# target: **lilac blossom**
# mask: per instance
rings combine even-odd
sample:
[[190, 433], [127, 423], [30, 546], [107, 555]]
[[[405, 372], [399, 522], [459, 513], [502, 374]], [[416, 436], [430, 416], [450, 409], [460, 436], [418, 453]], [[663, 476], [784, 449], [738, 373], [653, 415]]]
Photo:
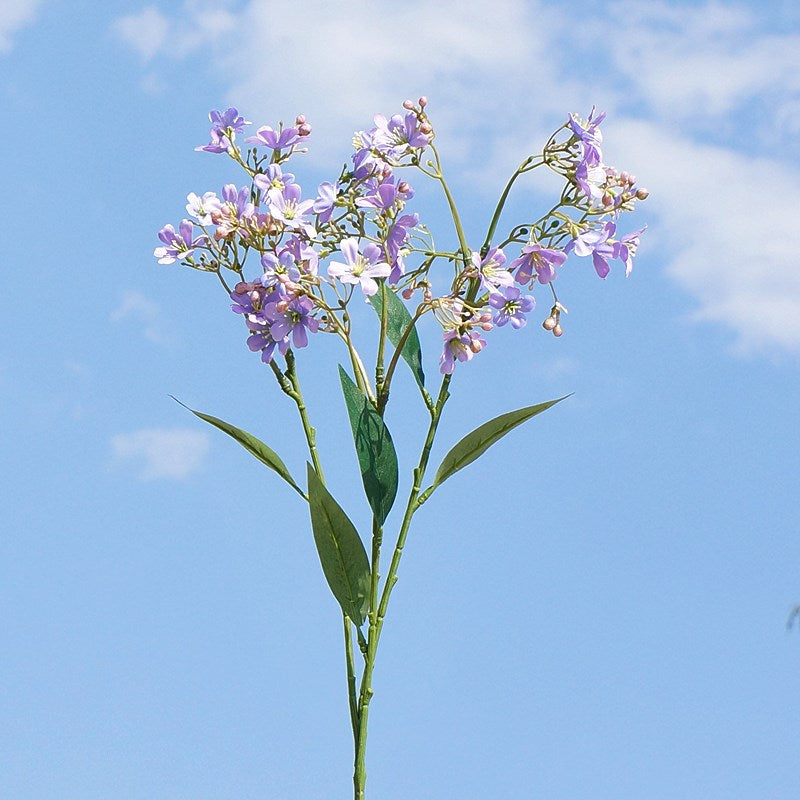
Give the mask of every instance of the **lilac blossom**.
[[600, 147], [603, 140], [602, 133], [598, 128], [606, 116], [605, 112], [600, 113], [595, 119], [596, 106], [592, 106], [588, 119], [584, 122], [575, 115], [571, 113], [568, 124], [573, 133], [578, 139], [581, 152], [580, 161], [590, 166], [600, 165], [602, 161], [602, 153]]
[[304, 295], [289, 301], [285, 308], [279, 311], [282, 307], [281, 303], [271, 304], [268, 312], [272, 315], [273, 321], [269, 328], [270, 334], [276, 341], [287, 339], [291, 335], [293, 345], [298, 348], [306, 347], [308, 343], [307, 330], [316, 333], [319, 327], [319, 320], [310, 315], [314, 309], [314, 304], [310, 297]]
[[247, 186], [239, 189], [233, 184], [223, 186], [222, 193], [222, 202], [218, 210], [213, 216], [213, 220], [217, 225], [217, 232], [220, 236], [224, 237], [229, 235], [239, 228], [241, 222], [246, 219], [251, 218], [255, 215], [255, 206], [250, 200], [250, 190]]
[[610, 270], [609, 259], [613, 257], [613, 245], [608, 241], [617, 228], [614, 222], [608, 222], [600, 228], [589, 229], [579, 234], [564, 248], [566, 252], [574, 251], [577, 256], [584, 257], [591, 255], [596, 272], [601, 278], [605, 278]]
[[285, 242], [281, 252], [288, 252], [292, 254], [298, 267], [305, 273], [309, 275], [317, 275], [318, 271], [319, 255], [312, 247], [304, 242], [297, 236], [292, 236]]
[[233, 139], [236, 133], [241, 133], [246, 125], [251, 125], [250, 121], [246, 120], [238, 113], [237, 109], [230, 107], [224, 113], [213, 109], [209, 114], [209, 119], [213, 125], [210, 131], [210, 141], [207, 145], [195, 147], [195, 150], [216, 153], [226, 152], [232, 149]]
[[646, 230], [646, 226], [635, 232], [624, 236], [614, 245], [614, 257], [620, 260], [625, 265], [626, 271], [626, 277], [631, 274], [633, 267], [633, 259], [639, 246], [641, 234]]
[[521, 255], [508, 266], [511, 271], [517, 269], [516, 276], [516, 281], [521, 284], [529, 284], [537, 279], [542, 284], [551, 283], [556, 277], [556, 268], [561, 267], [566, 260], [567, 256], [562, 250], [542, 247], [539, 243], [533, 243], [522, 248]]
[[247, 345], [251, 351], [256, 352], [261, 351], [261, 360], [265, 363], [271, 362], [273, 357], [274, 351], [277, 346], [281, 354], [285, 355], [290, 346], [288, 338], [275, 339], [270, 332], [270, 324], [264, 324], [253, 322], [249, 319], [245, 321], [252, 334], [247, 338]]
[[298, 283], [300, 279], [300, 272], [296, 264], [295, 256], [288, 250], [284, 249], [277, 255], [273, 252], [267, 252], [262, 255], [261, 263], [264, 268], [264, 272], [259, 280], [264, 287], [272, 288], [281, 282], [281, 276], [284, 276], [292, 282]]
[[482, 289], [491, 293], [497, 292], [500, 286], [513, 286], [515, 280], [510, 272], [504, 268], [507, 259], [501, 248], [495, 247], [490, 249], [482, 261], [479, 253], [473, 251], [471, 257], [473, 267], [478, 271]]
[[380, 113], [374, 117], [376, 135], [375, 140], [379, 150], [394, 158], [398, 158], [405, 154], [411, 149], [423, 149], [429, 143], [429, 137], [419, 130], [419, 121], [415, 113], [409, 112], [403, 116], [395, 115], [388, 119]]
[[212, 224], [212, 214], [219, 212], [221, 203], [215, 192], [207, 192], [201, 197], [194, 193], [190, 193], [187, 197], [188, 202], [186, 206], [187, 213], [198, 221], [200, 225], [208, 225]]
[[254, 176], [253, 181], [254, 186], [265, 194], [270, 200], [278, 195], [282, 194], [287, 185], [295, 184], [295, 176], [291, 173], [284, 173], [279, 164], [270, 164], [267, 168], [265, 173], [259, 173]]
[[441, 374], [453, 374], [456, 362], [469, 362], [475, 354], [479, 352], [486, 346], [486, 342], [477, 331], [468, 331], [460, 334], [457, 329], [449, 329], [444, 332], [444, 347], [439, 361]]
[[488, 303], [494, 308], [493, 321], [499, 328], [510, 322], [513, 328], [518, 329], [526, 325], [527, 321], [524, 314], [529, 313], [535, 306], [535, 299], [531, 296], [522, 296], [521, 291], [517, 286], [503, 288], [501, 292], [490, 294]]
[[390, 265], [383, 260], [384, 256], [381, 247], [371, 242], [364, 247], [363, 253], [359, 252], [358, 240], [352, 237], [343, 240], [340, 244], [340, 250], [345, 257], [346, 263], [338, 262], [332, 262], [328, 269], [329, 276], [344, 283], [354, 285], [360, 285], [365, 296], [373, 296], [378, 290], [378, 285], [374, 278], [387, 278], [391, 271]]
[[323, 182], [318, 187], [318, 197], [314, 200], [312, 208], [314, 212], [318, 217], [319, 223], [325, 223], [329, 221], [332, 215], [338, 191], [338, 185], [327, 182]]
[[204, 242], [207, 238], [204, 233], [193, 239], [194, 224], [189, 220], [184, 219], [179, 226], [178, 233], [170, 223], [159, 231], [158, 237], [165, 245], [154, 248], [154, 256], [158, 259], [158, 263], [165, 264], [173, 263], [177, 260], [189, 258], [193, 255], [194, 249]]
[[410, 237], [410, 230], [418, 224], [419, 218], [417, 214], [402, 215], [394, 221], [386, 239], [384, 247], [388, 262], [392, 268], [389, 278], [389, 284], [396, 284], [404, 273], [404, 264], [401, 249]]
[[300, 134], [298, 128], [292, 127], [281, 129], [277, 131], [273, 130], [270, 126], [262, 126], [257, 130], [257, 134], [244, 140], [247, 142], [259, 144], [275, 150], [281, 150], [292, 146], [298, 143], [300, 139]]
[[312, 237], [316, 235], [316, 230], [308, 217], [312, 212], [314, 201], [310, 200], [300, 201], [301, 189], [298, 184], [293, 183], [286, 185], [282, 193], [269, 198], [269, 213], [274, 219], [282, 223], [287, 230], [302, 230], [307, 236]]

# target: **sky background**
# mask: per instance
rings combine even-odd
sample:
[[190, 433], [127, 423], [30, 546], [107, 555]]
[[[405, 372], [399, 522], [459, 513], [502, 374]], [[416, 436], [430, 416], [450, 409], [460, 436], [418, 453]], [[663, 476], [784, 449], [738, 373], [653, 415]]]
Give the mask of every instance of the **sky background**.
[[[476, 247], [508, 174], [573, 112], [605, 109], [605, 160], [635, 173], [652, 194], [622, 231], [648, 225], [631, 278], [617, 265], [602, 282], [586, 260], [570, 259], [557, 281], [568, 314], [560, 341], [538, 327], [550, 306], [543, 291], [532, 325], [492, 332], [487, 351], [458, 370], [431, 465], [465, 433], [497, 413], [574, 392], [573, 397], [517, 430], [440, 489], [416, 517], [381, 642], [370, 721], [368, 796], [378, 800], [520, 798], [555, 800], [793, 800], [800, 796], [800, 628], [785, 625], [800, 592], [799, 447], [800, 266], [797, 251], [800, 120], [800, 10], [795, 2], [405, 2], [119, 2], [0, 0], [0, 101], [4, 117], [0, 326], [0, 794], [14, 800], [324, 800], [351, 796], [351, 759], [339, 611], [323, 580], [303, 502], [227, 437], [197, 421], [167, 395], [239, 425], [266, 440], [300, 476], [306, 459], [294, 410], [245, 341], [243, 328], [214, 277], [154, 262], [157, 230], [184, 217], [185, 196], [241, 180], [231, 161], [192, 149], [208, 140], [208, 109], [234, 105], [259, 126], [305, 113], [314, 128], [310, 153], [293, 163], [300, 183], [310, 188], [339, 174], [353, 131], [425, 93], [448, 175]], [[363, 531], [368, 521], [336, 370], [336, 343], [317, 337], [298, 361], [331, 490]], [[408, 482], [427, 418], [404, 371], [387, 414]], [[535, 173], [513, 197], [507, 227], [546, 209], [553, 183]], [[452, 236], [442, 200], [416, 176], [413, 205], [444, 245]], [[427, 374], [436, 376], [439, 339], [434, 327], [422, 325]]]

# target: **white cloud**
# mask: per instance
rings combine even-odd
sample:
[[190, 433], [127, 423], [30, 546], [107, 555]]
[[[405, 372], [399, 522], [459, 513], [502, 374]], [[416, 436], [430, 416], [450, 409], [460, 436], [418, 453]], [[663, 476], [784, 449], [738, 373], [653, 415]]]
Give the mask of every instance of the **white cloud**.
[[174, 428], [176, 429], [146, 429], [115, 435], [111, 441], [114, 464], [118, 466], [132, 464], [137, 467], [137, 477], [142, 480], [151, 480], [161, 478], [182, 479], [201, 469], [209, 448], [209, 440], [206, 433], [188, 429]]
[[12, 35], [25, 25], [31, 24], [34, 20], [41, 4], [41, 0], [0, 0], [0, 53], [10, 51], [13, 46]]
[[[402, 99], [428, 93], [437, 134], [446, 142], [446, 165], [468, 178], [479, 197], [502, 186], [503, 177], [571, 111], [585, 113], [594, 101], [610, 112], [605, 131], [609, 162], [636, 171], [652, 193], [638, 220], [646, 221], [648, 206], [655, 215], [641, 251], [663, 257], [669, 274], [692, 298], [691, 319], [724, 324], [734, 331], [739, 351], [800, 350], [800, 273], [790, 233], [798, 214], [797, 191], [800, 169], [784, 155], [787, 141], [800, 134], [800, 36], [795, 25], [782, 27], [761, 8], [714, 0], [701, 4], [618, 2], [595, 14], [580, 14], [556, 4], [518, 0], [427, 3], [423, 0], [406, 0], [402, 14], [384, 0], [307, 0], [300, 11], [276, 0], [250, 0], [234, 11], [231, 3], [189, 3], [160, 53], [199, 53], [229, 85], [228, 100], [263, 125], [304, 112], [314, 126], [313, 158], [344, 159], [352, 130], [368, 125], [372, 112], [396, 109]], [[298, 13], [303, 16], [302, 42], [296, 36]]]
[[140, 292], [129, 290], [124, 292], [119, 305], [110, 314], [111, 321], [117, 323], [132, 319], [141, 326], [142, 333], [146, 339], [156, 344], [168, 344], [172, 338], [168, 330], [168, 324], [160, 310], [159, 306]]
[[144, 60], [150, 60], [167, 45], [170, 21], [156, 6], [147, 6], [139, 12], [118, 18], [113, 24], [112, 28], [119, 37], [141, 55]]

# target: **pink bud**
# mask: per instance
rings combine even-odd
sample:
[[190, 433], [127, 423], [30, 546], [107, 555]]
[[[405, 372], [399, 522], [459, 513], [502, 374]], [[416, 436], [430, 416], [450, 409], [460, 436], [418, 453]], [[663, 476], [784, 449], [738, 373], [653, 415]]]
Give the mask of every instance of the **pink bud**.
[[420, 132], [426, 135], [432, 133], [433, 129], [429, 122], [426, 121], [421, 124], [419, 128]]
[[476, 339], [471, 339], [469, 346], [471, 351], [476, 354], [482, 350], [483, 346], [480, 340]]
[[276, 305], [276, 310], [280, 313], [287, 311], [289, 307], [289, 302], [286, 300], [280, 300]]
[[480, 325], [480, 327], [485, 331], [490, 331], [493, 329], [493, 325], [489, 322], [485, 322]]
[[639, 188], [636, 193], [636, 198], [640, 200], [646, 200], [649, 195], [649, 191], [645, 188]]
[[414, 106], [413, 100], [407, 99], [402, 104], [405, 109], [409, 110], [413, 110]]
[[552, 316], [550, 316], [543, 322], [542, 327], [546, 330], [553, 331], [557, 324], [556, 319]]
[[426, 96], [423, 96], [419, 98], [419, 103], [420, 107], [424, 108], [427, 105], [428, 101]]
[[553, 329], [552, 331], [554, 336], [559, 337], [563, 335], [563, 330], [560, 324], [556, 324]]
[[431, 291], [427, 289], [426, 289], [423, 296], [425, 301], [428, 302], [432, 300], [433, 299], [433, 295]]
[[627, 171], [623, 171], [619, 176], [620, 180], [624, 183], [629, 183], [630, 181], [630, 176], [628, 172]]
[[635, 175], [631, 174], [630, 176], [629, 174], [629, 182], [631, 185], [636, 184], [637, 180]]
[[613, 196], [608, 194], [604, 194], [601, 201], [602, 205], [606, 207], [613, 205], [614, 200]]
[[405, 289], [404, 289], [401, 294], [402, 294], [403, 298], [407, 300], [410, 300], [413, 295], [414, 291], [414, 287], [409, 287]]
[[309, 136], [312, 130], [312, 126], [306, 123], [302, 123], [298, 128], [298, 134], [302, 137]]
[[233, 291], [238, 294], [245, 294], [249, 290], [250, 286], [245, 282], [239, 281], [234, 287]]
[[258, 302], [260, 300], [260, 296], [258, 291], [254, 290], [252, 291], [251, 291], [249, 295], [250, 299], [254, 302]]
[[411, 188], [409, 184], [405, 181], [401, 181], [397, 186], [397, 191], [402, 194], [405, 194], [409, 192]]

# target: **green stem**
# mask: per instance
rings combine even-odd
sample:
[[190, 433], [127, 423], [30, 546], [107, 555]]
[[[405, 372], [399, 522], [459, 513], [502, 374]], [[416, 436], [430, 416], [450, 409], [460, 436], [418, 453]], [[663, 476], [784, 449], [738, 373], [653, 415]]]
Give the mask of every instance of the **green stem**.
[[481, 257], [485, 257], [491, 246], [491, 242], [507, 199], [515, 181], [526, 170], [525, 168], [535, 159], [531, 156], [523, 162], [512, 175], [505, 187], [498, 202], [489, 226], [487, 234], [481, 249]]
[[375, 540], [373, 535], [373, 565], [371, 589], [369, 638], [365, 664], [360, 687], [358, 705], [359, 729], [356, 738], [356, 751], [354, 775], [354, 800], [364, 800], [366, 776], [366, 766], [365, 762], [369, 705], [373, 695], [372, 680], [378, 644], [392, 589], [397, 580], [397, 572], [413, 515], [419, 507], [419, 494], [442, 411], [449, 396], [448, 389], [452, 375], [444, 375], [437, 400], [431, 411], [431, 420], [418, 465], [414, 472], [414, 479], [387, 577], [379, 603], [377, 599], [378, 580]]

